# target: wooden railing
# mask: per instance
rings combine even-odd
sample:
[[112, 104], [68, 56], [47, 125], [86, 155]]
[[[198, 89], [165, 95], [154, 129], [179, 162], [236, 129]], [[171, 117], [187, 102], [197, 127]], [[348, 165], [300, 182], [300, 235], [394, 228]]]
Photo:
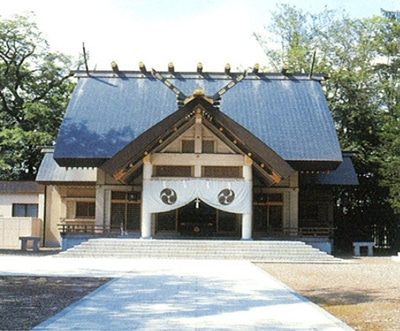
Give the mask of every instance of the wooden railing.
[[91, 224], [83, 223], [69, 223], [67, 224], [58, 224], [58, 228], [61, 235], [70, 234], [95, 234], [100, 235], [104, 234], [117, 233], [121, 232], [121, 228], [119, 227], [115, 227]]
[[274, 237], [283, 237], [304, 238], [308, 238], [312, 237], [319, 238], [331, 238], [334, 233], [335, 228], [323, 227], [307, 227], [303, 228], [287, 228], [273, 229], [270, 234]]
[[[272, 230], [268, 231], [265, 237], [282, 238], [331, 238], [334, 233], [334, 228], [322, 227], [311, 227], [307, 228], [276, 228]], [[61, 235], [70, 234], [87, 234], [106, 235], [119, 234], [123, 233], [123, 228], [116, 226], [107, 226], [84, 223], [66, 223], [62, 224], [58, 224], [59, 232], [60, 230]]]

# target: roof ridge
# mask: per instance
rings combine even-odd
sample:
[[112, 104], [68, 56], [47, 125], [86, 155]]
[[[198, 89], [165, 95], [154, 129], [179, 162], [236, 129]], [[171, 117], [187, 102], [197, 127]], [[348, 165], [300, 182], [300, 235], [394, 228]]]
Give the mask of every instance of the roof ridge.
[[[150, 79], [155, 77], [149, 72], [144, 73], [144, 72], [137, 70], [121, 70], [117, 72], [110, 70], [95, 70], [87, 72], [84, 70], [71, 70], [70, 73], [77, 78], [116, 78], [127, 79], [132, 78], [139, 79]], [[231, 72], [228, 74], [225, 72], [204, 72], [188, 71], [174, 72], [172, 73], [168, 71], [156, 71], [160, 74], [164, 76], [168, 79], [203, 79], [205, 80], [210, 79], [233, 80], [238, 76], [243, 75], [243, 71]], [[284, 74], [276, 72], [258, 72], [256, 73], [249, 71], [244, 79], [248, 80], [255, 79], [278, 80], [298, 80], [319, 81], [330, 78], [328, 74], [320, 73], [314, 73], [311, 78], [305, 73], [288, 73]]]

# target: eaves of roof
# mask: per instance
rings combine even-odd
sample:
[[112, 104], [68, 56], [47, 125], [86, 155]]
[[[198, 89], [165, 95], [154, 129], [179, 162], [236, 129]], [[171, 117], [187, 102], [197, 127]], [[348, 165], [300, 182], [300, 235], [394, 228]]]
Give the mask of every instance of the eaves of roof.
[[359, 185], [358, 177], [356, 172], [352, 161], [353, 153], [349, 152], [343, 152], [343, 162], [335, 170], [328, 172], [309, 172], [300, 174], [300, 185], [331, 185], [350, 186], [354, 186]]
[[56, 162], [53, 157], [53, 150], [48, 148], [47, 148], [44, 155], [36, 178], [36, 182], [43, 184], [66, 184], [95, 185], [97, 178], [97, 168], [68, 168], [59, 166]]

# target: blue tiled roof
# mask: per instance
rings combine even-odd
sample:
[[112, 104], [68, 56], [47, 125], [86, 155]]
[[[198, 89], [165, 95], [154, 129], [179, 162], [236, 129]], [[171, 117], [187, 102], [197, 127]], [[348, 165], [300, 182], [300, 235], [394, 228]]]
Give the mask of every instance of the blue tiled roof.
[[[82, 74], [72, 96], [58, 136], [54, 157], [61, 164], [69, 159], [92, 159], [97, 166], [111, 157], [133, 140], [177, 109], [176, 95], [167, 87], [149, 74], [144, 75], [139, 72], [132, 72], [119, 76], [110, 72], [100, 72], [89, 77]], [[277, 75], [249, 75], [221, 97], [220, 110], [251, 132], [287, 161], [325, 161], [342, 162], [342, 157], [332, 118], [319, 81], [300, 76], [296, 77]], [[182, 73], [174, 75], [167, 73], [161, 73], [186, 95], [190, 97], [195, 89], [204, 89], [207, 95], [212, 96], [232, 80], [227, 74], [211, 74]]]
[[341, 152], [332, 118], [319, 82], [310, 80], [302, 81], [280, 80], [245, 80], [237, 86], [240, 91], [230, 91], [223, 98], [221, 107], [225, 113], [238, 123], [247, 128], [274, 150], [284, 159], [288, 161], [301, 161], [305, 160], [322, 161], [333, 161], [341, 159]]

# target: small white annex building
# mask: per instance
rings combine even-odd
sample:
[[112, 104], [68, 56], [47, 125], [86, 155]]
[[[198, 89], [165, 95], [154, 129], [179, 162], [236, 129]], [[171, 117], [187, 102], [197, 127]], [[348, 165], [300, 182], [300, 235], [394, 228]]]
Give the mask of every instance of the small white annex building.
[[27, 236], [42, 237], [44, 210], [44, 186], [32, 181], [0, 181], [0, 249], [16, 249], [21, 247], [21, 243], [18, 237]]

